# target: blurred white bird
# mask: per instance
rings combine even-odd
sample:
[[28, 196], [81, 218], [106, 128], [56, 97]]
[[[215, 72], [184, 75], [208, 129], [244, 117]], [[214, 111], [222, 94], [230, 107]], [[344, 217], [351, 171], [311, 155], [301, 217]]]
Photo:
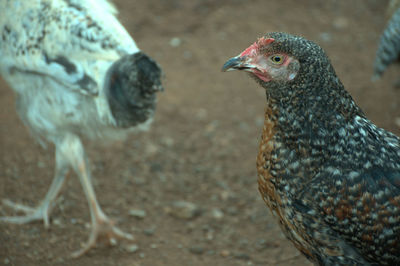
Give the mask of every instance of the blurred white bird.
[[99, 206], [92, 185], [88, 163], [80, 137], [101, 140], [122, 138], [129, 130], [146, 129], [152, 120], [156, 103], [155, 93], [162, 90], [161, 79], [161, 70], [157, 63], [139, 50], [134, 41], [116, 18], [116, 10], [110, 2], [103, 0], [0, 0], [0, 73], [17, 94], [17, 110], [22, 120], [41, 143], [50, 142], [55, 144], [56, 150], [55, 176], [48, 192], [40, 204], [35, 209], [5, 200], [6, 205], [26, 214], [13, 217], [1, 217], [0, 221], [22, 224], [37, 220], [43, 220], [46, 227], [49, 227], [49, 215], [51, 207], [65, 180], [66, 175], [71, 167], [76, 173], [82, 185], [89, 204], [91, 219], [91, 233], [88, 241], [82, 249], [74, 253], [75, 257], [80, 256], [94, 246], [99, 236], [107, 236], [111, 242], [116, 238], [132, 239], [132, 235], [122, 232], [104, 213]]

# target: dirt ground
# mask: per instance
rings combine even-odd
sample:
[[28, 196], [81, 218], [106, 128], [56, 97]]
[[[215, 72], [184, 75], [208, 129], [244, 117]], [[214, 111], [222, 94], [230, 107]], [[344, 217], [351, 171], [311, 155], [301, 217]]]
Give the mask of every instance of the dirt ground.
[[[114, 247], [100, 245], [81, 258], [73, 260], [69, 258], [70, 253], [76, 250], [88, 239], [90, 219], [86, 200], [77, 178], [72, 173], [54, 210], [50, 229], [46, 230], [42, 223], [19, 225], [0, 224], [0, 265], [130, 265], [135, 266], [186, 265], [231, 265], [310, 265], [283, 235], [274, 219], [262, 201], [257, 189], [255, 161], [262, 124], [265, 101], [263, 90], [243, 73], [221, 73], [220, 68], [226, 60], [240, 52], [265, 32], [284, 31], [302, 35], [319, 43], [327, 52], [341, 80], [371, 120], [380, 126], [399, 135], [400, 129], [395, 120], [400, 116], [400, 91], [391, 86], [399, 74], [399, 67], [393, 65], [380, 81], [371, 83], [372, 65], [380, 33], [385, 24], [385, 0], [303, 0], [222, 0], [218, 1], [206, 0], [180, 1], [176, 0], [117, 0], [116, 5], [120, 11], [120, 19], [138, 43], [139, 47], [158, 61], [164, 69], [166, 91], [161, 95], [155, 120], [149, 132], [132, 135], [126, 140], [107, 145], [86, 142], [86, 147], [92, 163], [95, 191], [105, 212], [117, 220], [121, 228], [135, 235], [134, 243], [123, 242]], [[54, 149], [50, 145], [46, 150], [33, 140], [15, 112], [13, 91], [0, 81], [0, 199], [8, 199], [33, 206], [43, 198], [53, 177]], [[194, 209], [177, 209], [176, 202], [191, 204]], [[13, 214], [10, 210], [1, 206], [0, 215]]]

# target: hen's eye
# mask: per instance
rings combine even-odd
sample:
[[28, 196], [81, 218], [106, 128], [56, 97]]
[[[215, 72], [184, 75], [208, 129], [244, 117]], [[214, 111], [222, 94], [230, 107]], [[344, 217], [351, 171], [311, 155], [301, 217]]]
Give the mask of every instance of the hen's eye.
[[283, 58], [285, 58], [281, 55], [274, 55], [270, 57], [270, 60], [275, 64], [281, 64], [283, 62]]

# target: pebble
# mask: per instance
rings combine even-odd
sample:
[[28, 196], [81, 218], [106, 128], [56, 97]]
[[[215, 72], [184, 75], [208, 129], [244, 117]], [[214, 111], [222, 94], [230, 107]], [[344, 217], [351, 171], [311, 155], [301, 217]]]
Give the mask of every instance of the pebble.
[[147, 156], [151, 156], [157, 153], [158, 153], [159, 149], [155, 144], [149, 142], [146, 146], [144, 150], [145, 150], [146, 157]]
[[332, 38], [331, 34], [326, 32], [321, 32], [319, 36], [322, 41], [327, 42], [331, 42]]
[[163, 165], [157, 162], [154, 162], [150, 163], [150, 171], [153, 172], [159, 172], [163, 170]]
[[250, 256], [248, 254], [244, 253], [236, 253], [238, 254], [234, 254], [234, 256], [236, 259], [245, 260], [249, 260], [250, 258]]
[[146, 217], [147, 214], [145, 210], [136, 209], [133, 209], [129, 210], [129, 215], [137, 218], [144, 219], [142, 218]]
[[339, 17], [333, 20], [333, 26], [337, 29], [342, 29], [347, 28], [348, 24], [349, 24], [347, 19], [343, 17]]
[[171, 45], [169, 46], [176, 47], [180, 46], [182, 42], [180, 38], [176, 37], [175, 37], [171, 39], [169, 43]]
[[206, 109], [202, 108], [201, 108], [197, 110], [196, 114], [196, 118], [199, 120], [205, 120], [207, 118], [208, 112]]
[[8, 265], [10, 262], [11, 261], [7, 258], [5, 258], [4, 261], [4, 265]]
[[256, 250], [261, 251], [263, 250], [267, 247], [268, 243], [266, 239], [258, 239], [256, 243]]
[[206, 254], [209, 255], [215, 255], [216, 251], [215, 253], [215, 250], [208, 250]]
[[134, 244], [126, 246], [125, 245], [125, 250], [130, 253], [136, 253], [134, 252], [138, 251], [139, 248], [138, 245]]
[[204, 248], [201, 246], [193, 246], [189, 248], [189, 251], [194, 254], [200, 255], [204, 253]]
[[150, 236], [154, 235], [156, 228], [146, 228], [148, 229], [144, 229], [143, 232], [145, 235]]
[[230, 251], [228, 250], [222, 250], [220, 253], [220, 254], [222, 257], [226, 257], [230, 256]]
[[202, 211], [201, 210], [199, 206], [193, 203], [185, 201], [176, 201], [172, 203], [171, 208], [168, 208], [166, 211], [176, 218], [185, 219], [189, 220], [194, 218], [200, 215]]
[[55, 218], [52, 220], [52, 224], [53, 224], [57, 226], [61, 226], [62, 224], [61, 220], [57, 218]]
[[175, 143], [174, 139], [170, 137], [165, 137], [161, 139], [162, 144], [163, 144], [168, 147], [172, 147]]
[[212, 209], [211, 212], [212, 217], [218, 220], [222, 219], [224, 216], [224, 214], [220, 209], [216, 208], [214, 209]]

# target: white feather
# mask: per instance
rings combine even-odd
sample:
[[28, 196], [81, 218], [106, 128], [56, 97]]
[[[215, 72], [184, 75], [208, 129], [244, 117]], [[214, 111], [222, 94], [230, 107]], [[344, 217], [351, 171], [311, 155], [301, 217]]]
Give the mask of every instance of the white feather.
[[[115, 16], [117, 12], [113, 5], [105, 0], [0, 0], [0, 73], [18, 94], [18, 111], [21, 117], [37, 136], [44, 136], [54, 142], [64, 131], [92, 137], [104, 136], [111, 137], [116, 134], [117, 130], [110, 130], [115, 123], [110, 111], [103, 87], [105, 74], [111, 64], [125, 54], [132, 54], [140, 51], [131, 37]], [[84, 81], [90, 81], [87, 85]]]

